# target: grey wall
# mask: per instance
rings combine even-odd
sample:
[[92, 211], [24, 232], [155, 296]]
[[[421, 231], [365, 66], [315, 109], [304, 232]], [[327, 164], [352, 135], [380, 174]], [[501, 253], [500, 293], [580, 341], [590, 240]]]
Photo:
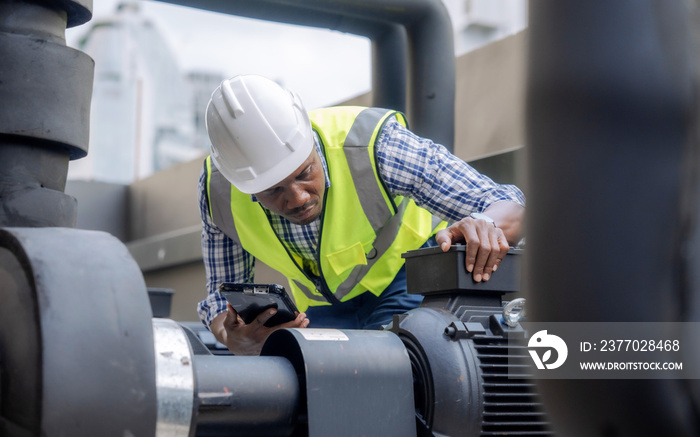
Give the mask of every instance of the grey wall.
[[455, 113], [455, 154], [467, 161], [478, 159], [512, 150], [525, 144], [525, 133], [523, 111], [525, 93], [525, 73], [527, 31], [494, 43], [456, 59], [457, 75]]
[[66, 182], [65, 193], [78, 199], [77, 208], [77, 220], [76, 227], [80, 229], [105, 231], [117, 237], [122, 241], [126, 241], [130, 238], [129, 229], [130, 220], [128, 203], [130, 187], [125, 185], [107, 183], [83, 181], [70, 181]]

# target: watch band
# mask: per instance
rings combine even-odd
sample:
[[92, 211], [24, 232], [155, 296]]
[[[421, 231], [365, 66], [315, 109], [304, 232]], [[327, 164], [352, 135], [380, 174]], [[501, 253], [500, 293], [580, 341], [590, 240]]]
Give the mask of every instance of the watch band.
[[484, 214], [480, 213], [472, 212], [470, 215], [470, 217], [476, 220], [483, 220], [489, 223], [493, 224], [494, 227], [496, 227], [495, 221], [490, 217]]

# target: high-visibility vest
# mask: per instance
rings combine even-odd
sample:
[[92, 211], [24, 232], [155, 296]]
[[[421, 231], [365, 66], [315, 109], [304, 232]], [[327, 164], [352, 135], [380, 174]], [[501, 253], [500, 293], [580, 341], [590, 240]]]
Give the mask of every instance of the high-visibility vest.
[[326, 160], [331, 186], [326, 190], [320, 229], [318, 257], [316, 261], [322, 282], [320, 291], [304, 271], [302, 258], [288, 250], [275, 233], [262, 206], [231, 185], [212, 164], [210, 157], [205, 160], [207, 179], [207, 194], [212, 221], [227, 235], [258, 259], [285, 275], [299, 311], [305, 311], [308, 306], [328, 305], [339, 301], [343, 302], [368, 291], [378, 296], [392, 281], [404, 263], [401, 253], [419, 248], [433, 235], [447, 224], [409, 199], [389, 194], [378, 172], [374, 146], [383, 126], [391, 116], [406, 126], [406, 121], [402, 113], [378, 108], [350, 107], [334, 107], [310, 111], [310, 117], [313, 128], [319, 137]]

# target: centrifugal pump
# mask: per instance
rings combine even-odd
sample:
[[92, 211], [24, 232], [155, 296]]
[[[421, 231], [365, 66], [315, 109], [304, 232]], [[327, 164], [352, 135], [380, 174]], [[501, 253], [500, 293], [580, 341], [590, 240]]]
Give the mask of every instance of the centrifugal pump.
[[[456, 246], [446, 253], [428, 249], [406, 254], [409, 289], [427, 295], [421, 307], [397, 316], [387, 330], [284, 329], [272, 333], [258, 358], [213, 354], [192, 329], [169, 319], [152, 318], [145, 285], [138, 267], [121, 242], [107, 233], [60, 228], [0, 228], [0, 280], [3, 285], [0, 323], [0, 434], [10, 436], [121, 436], [306, 436], [457, 436], [502, 433], [535, 435], [547, 434], [545, 418], [527, 377], [509, 375], [505, 352], [509, 338], [524, 338], [524, 331], [512, 320], [517, 311], [504, 312], [501, 296], [513, 289], [518, 253], [508, 256], [490, 282], [475, 285], [464, 269], [464, 247]], [[466, 289], [454, 281], [471, 283]]]
[[502, 297], [517, 294], [520, 288], [520, 267], [523, 249], [511, 249], [496, 273], [488, 282], [475, 283], [465, 268], [466, 246], [457, 244], [445, 253], [439, 247], [421, 249], [404, 254], [406, 261], [408, 291], [426, 296], [421, 306], [404, 314], [395, 316], [390, 330], [400, 337], [411, 359], [418, 435], [427, 436], [550, 435], [549, 423], [528, 371], [526, 333], [518, 322], [525, 316], [525, 301], [518, 297], [505, 302]]

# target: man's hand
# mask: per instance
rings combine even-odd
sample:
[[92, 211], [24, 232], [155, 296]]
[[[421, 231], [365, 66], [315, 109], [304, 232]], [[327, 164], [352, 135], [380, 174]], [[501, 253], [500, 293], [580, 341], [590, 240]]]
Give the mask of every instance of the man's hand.
[[448, 251], [453, 243], [463, 241], [466, 245], [466, 270], [472, 274], [475, 282], [488, 281], [509, 250], [509, 245], [503, 231], [491, 223], [481, 219], [474, 219], [470, 217], [455, 223], [436, 234], [436, 241], [444, 252]]
[[298, 313], [295, 320], [279, 325], [272, 327], [263, 326], [277, 311], [275, 308], [263, 311], [251, 324], [246, 324], [229, 303], [227, 306], [227, 311], [216, 316], [213, 320], [210, 326], [211, 331], [220, 342], [227, 346], [230, 351], [237, 355], [259, 355], [263, 345], [268, 336], [275, 330], [283, 328], [307, 328], [309, 321], [304, 313]]
[[500, 201], [489, 206], [483, 213], [493, 219], [495, 223], [491, 223], [481, 219], [465, 218], [440, 231], [436, 235], [436, 241], [444, 252], [448, 251], [451, 245], [457, 242], [464, 242], [466, 246], [466, 255], [465, 266], [467, 271], [473, 274], [474, 282], [488, 281], [508, 252], [510, 244], [515, 245], [520, 237], [524, 219], [524, 207], [516, 203], [507, 201]]

